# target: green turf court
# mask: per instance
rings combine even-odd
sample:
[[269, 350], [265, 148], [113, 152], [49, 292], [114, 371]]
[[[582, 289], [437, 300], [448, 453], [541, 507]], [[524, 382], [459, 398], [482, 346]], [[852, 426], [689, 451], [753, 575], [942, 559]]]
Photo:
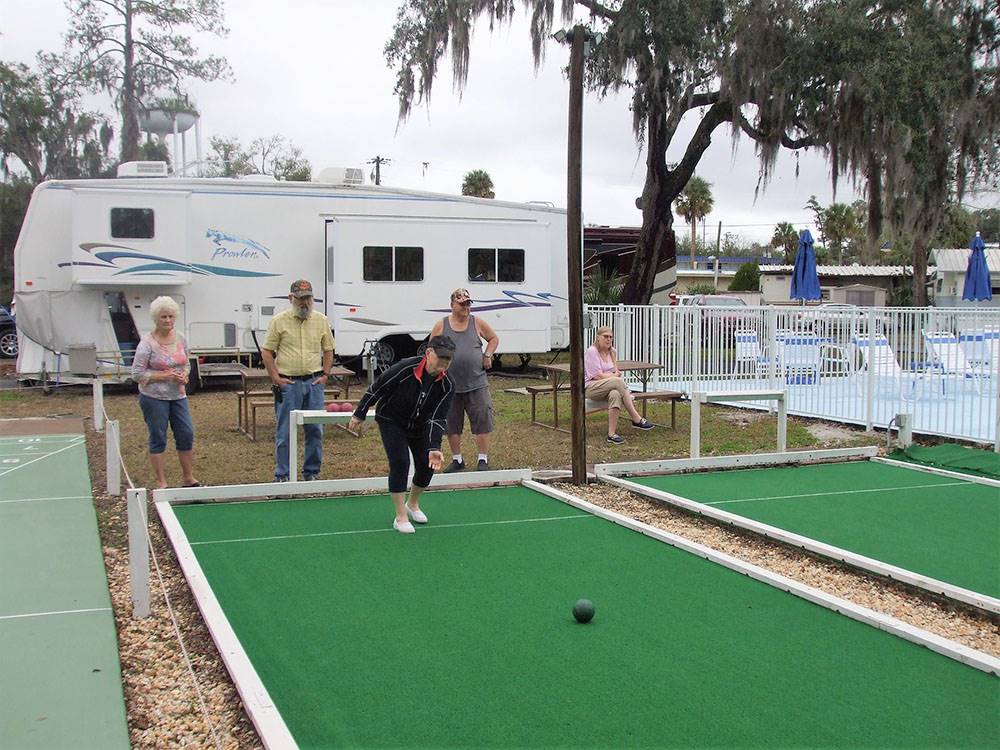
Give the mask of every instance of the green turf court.
[[631, 482], [677, 495], [976, 592], [993, 597], [1000, 597], [1000, 488], [869, 461], [663, 475], [631, 478]]
[[[705, 747], [853, 747], [1000, 746], [1000, 679], [533, 491], [517, 486], [430, 492], [422, 503], [432, 522], [409, 537], [391, 531], [391, 504], [387, 496], [173, 506], [174, 513], [224, 613], [294, 738], [301, 747]], [[595, 601], [598, 615], [588, 626], [574, 623], [570, 608], [582, 596]]]
[[115, 627], [92, 499], [83, 434], [31, 434], [36, 425], [23, 421], [25, 435], [17, 435], [15, 425], [0, 431], [0, 633], [0, 747], [14, 749], [97, 748], [129, 748]]

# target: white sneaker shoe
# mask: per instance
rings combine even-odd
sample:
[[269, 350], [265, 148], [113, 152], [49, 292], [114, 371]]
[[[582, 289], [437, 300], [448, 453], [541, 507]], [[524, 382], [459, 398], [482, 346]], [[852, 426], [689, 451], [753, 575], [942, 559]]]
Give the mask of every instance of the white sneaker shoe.
[[428, 519], [421, 509], [413, 510], [406, 504], [406, 510], [409, 518], [412, 521], [419, 524], [427, 524]]
[[410, 522], [400, 522], [397, 520], [395, 518], [392, 525], [395, 531], [406, 534], [412, 534], [416, 532], [413, 526]]

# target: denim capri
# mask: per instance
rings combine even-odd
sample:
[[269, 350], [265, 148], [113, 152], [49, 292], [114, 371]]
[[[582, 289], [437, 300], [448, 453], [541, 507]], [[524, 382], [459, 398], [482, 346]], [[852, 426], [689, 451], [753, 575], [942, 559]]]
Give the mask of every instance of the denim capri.
[[194, 433], [193, 423], [190, 415], [187, 398], [172, 400], [157, 399], [140, 393], [139, 402], [148, 430], [149, 439], [148, 441], [149, 453], [154, 454], [164, 453], [166, 446], [166, 435], [168, 422], [173, 433], [176, 449], [180, 451], [189, 451], [193, 449]]

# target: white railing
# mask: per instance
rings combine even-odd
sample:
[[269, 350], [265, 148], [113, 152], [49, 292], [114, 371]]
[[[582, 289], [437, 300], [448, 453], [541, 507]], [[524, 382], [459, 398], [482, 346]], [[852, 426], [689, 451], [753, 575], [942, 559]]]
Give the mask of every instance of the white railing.
[[830, 310], [814, 307], [717, 307], [653, 306], [588, 306], [592, 326], [585, 331], [585, 344], [591, 344], [596, 326], [609, 325], [613, 329], [619, 358], [653, 362], [664, 366], [650, 386], [690, 393], [695, 390], [743, 390], [787, 388], [789, 413], [862, 425], [869, 429], [888, 426], [896, 414], [912, 413], [914, 432], [997, 444], [1000, 409], [1000, 308], [863, 308]]

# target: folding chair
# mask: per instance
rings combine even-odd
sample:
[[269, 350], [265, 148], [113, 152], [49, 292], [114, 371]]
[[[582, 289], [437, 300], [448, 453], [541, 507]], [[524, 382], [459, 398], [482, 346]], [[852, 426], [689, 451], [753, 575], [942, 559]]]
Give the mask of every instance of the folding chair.
[[786, 385], [819, 385], [823, 340], [815, 334], [788, 330], [778, 330], [775, 339], [775, 358], [779, 374], [783, 375]]
[[757, 330], [739, 329], [734, 332], [735, 352], [734, 375], [744, 375], [767, 376], [769, 360], [762, 351]]

